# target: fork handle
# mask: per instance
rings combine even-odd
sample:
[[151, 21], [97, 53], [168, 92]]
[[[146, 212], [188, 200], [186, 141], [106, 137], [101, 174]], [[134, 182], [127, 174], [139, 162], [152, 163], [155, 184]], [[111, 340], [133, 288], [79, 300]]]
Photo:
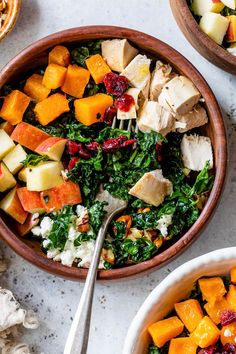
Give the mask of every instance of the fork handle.
[[89, 336], [90, 324], [92, 308], [93, 301], [94, 287], [97, 275], [97, 272], [104, 240], [109, 224], [113, 216], [113, 214], [106, 216], [99, 230], [98, 235], [96, 241], [95, 248], [90, 267], [88, 273], [83, 291], [80, 300], [75, 316], [73, 320], [69, 334], [65, 345], [64, 354], [84, 354], [87, 352], [87, 348]]

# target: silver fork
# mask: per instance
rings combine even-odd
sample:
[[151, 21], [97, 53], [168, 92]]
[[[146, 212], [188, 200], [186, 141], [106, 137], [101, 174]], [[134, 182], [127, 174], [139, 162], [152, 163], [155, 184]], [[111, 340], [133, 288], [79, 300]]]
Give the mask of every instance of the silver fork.
[[[108, 227], [113, 217], [124, 210], [127, 206], [127, 202], [111, 196], [107, 191], [103, 191], [98, 195], [97, 200], [109, 202], [105, 209], [107, 212], [98, 233], [96, 241], [95, 248], [91, 263], [89, 269], [84, 287], [76, 313], [71, 326], [64, 350], [64, 354], [86, 354], [87, 350], [90, 328], [94, 289], [97, 276], [98, 267], [101, 255], [103, 244]], [[131, 131], [132, 124], [132, 120], [130, 119], [128, 124], [127, 131]], [[124, 125], [124, 121], [120, 120], [119, 129], [123, 129]], [[117, 120], [115, 116], [113, 121], [112, 128], [115, 128]], [[135, 130], [137, 132], [137, 124]]]

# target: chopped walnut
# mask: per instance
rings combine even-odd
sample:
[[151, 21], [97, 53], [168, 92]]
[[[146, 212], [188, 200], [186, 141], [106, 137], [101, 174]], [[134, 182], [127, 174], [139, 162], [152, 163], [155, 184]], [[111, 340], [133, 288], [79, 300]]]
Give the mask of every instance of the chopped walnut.
[[114, 264], [115, 262], [115, 257], [113, 251], [110, 249], [104, 249], [103, 247], [102, 251], [101, 256], [103, 260], [109, 262], [107, 263]]

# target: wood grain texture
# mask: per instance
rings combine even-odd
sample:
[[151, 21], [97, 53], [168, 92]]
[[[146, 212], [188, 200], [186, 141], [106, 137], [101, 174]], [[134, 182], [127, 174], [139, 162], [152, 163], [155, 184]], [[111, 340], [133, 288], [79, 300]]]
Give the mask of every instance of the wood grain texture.
[[14, 27], [18, 17], [20, 10], [21, 4], [21, 0], [8, 0], [7, 4], [8, 8], [7, 16], [5, 21], [4, 21], [3, 25], [0, 29], [0, 41], [4, 39], [12, 30]]
[[231, 54], [226, 50], [213, 41], [210, 37], [203, 32], [192, 14], [189, 8], [186, 0], [170, 0], [170, 5], [174, 16], [178, 25], [183, 33], [187, 39], [196, 50], [209, 61], [213, 64], [230, 73], [236, 75], [236, 57]]
[[[98, 276], [99, 280], [108, 281], [122, 279], [143, 274], [163, 265], [178, 255], [189, 245], [193, 242], [201, 232], [209, 221], [218, 203], [224, 183], [227, 165], [227, 146], [225, 130], [221, 112], [214, 95], [209, 87], [199, 72], [193, 67], [191, 63], [175, 50], [158, 39], [137, 31], [124, 28], [109, 26], [91, 26], [71, 29], [51, 35], [36, 42], [25, 49], [5, 66], [0, 73], [0, 87], [2, 87], [5, 83], [17, 78], [33, 66], [35, 67], [46, 60], [47, 54], [52, 47], [58, 44], [64, 44], [70, 47], [82, 41], [94, 39], [115, 38], [127, 38], [132, 44], [152, 57], [158, 59], [168, 62], [174, 67], [176, 71], [188, 77], [193, 81], [205, 100], [205, 104], [209, 117], [209, 124], [204, 130], [207, 135], [211, 137], [214, 151], [215, 167], [215, 180], [213, 188], [207, 203], [196, 223], [190, 228], [188, 232], [171, 244], [168, 244], [167, 248], [150, 260], [136, 265], [113, 270], [103, 270], [99, 271]], [[12, 222], [4, 214], [0, 220], [0, 233], [4, 241], [18, 254], [33, 264], [53, 274], [73, 280], [83, 280], [86, 276], [87, 270], [74, 267], [70, 268], [48, 259], [45, 256], [40, 249], [36, 241], [20, 239], [15, 232], [12, 226]]]

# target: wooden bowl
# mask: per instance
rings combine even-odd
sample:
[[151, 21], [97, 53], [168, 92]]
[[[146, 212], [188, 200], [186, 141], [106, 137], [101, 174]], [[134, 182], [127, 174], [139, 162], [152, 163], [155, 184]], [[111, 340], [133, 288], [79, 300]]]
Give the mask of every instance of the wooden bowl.
[[21, 1], [22, 0], [8, 0], [7, 4], [8, 8], [6, 20], [4, 21], [3, 25], [0, 29], [0, 41], [6, 37], [11, 31], [14, 27], [16, 23], [20, 11]]
[[[227, 160], [227, 147], [225, 130], [221, 112], [214, 95], [209, 87], [199, 72], [193, 67], [191, 63], [175, 50], [166, 44], [159, 40], [146, 34], [133, 30], [124, 28], [109, 26], [90, 26], [71, 29], [51, 35], [36, 42], [25, 49], [6, 65], [0, 73], [0, 87], [12, 80], [16, 80], [25, 72], [30, 68], [35, 67], [43, 62], [45, 63], [49, 50], [54, 46], [60, 44], [64, 44], [69, 47], [86, 40], [112, 38], [127, 38], [131, 44], [144, 51], [149, 55], [154, 58], [169, 62], [177, 71], [191, 79], [201, 93], [205, 100], [205, 107], [209, 116], [209, 124], [204, 128], [203, 133], [210, 136], [213, 145], [215, 164], [215, 180], [213, 188], [205, 207], [196, 223], [182, 236], [153, 258], [145, 262], [123, 268], [111, 270], [102, 270], [97, 273], [100, 280], [111, 280], [129, 277], [143, 273], [162, 265], [182, 252], [200, 233], [204, 228], [215, 210], [221, 194], [226, 174]], [[3, 239], [14, 251], [27, 260], [40, 268], [53, 274], [74, 280], [80, 280], [86, 278], [87, 270], [74, 267], [70, 268], [46, 258], [40, 249], [39, 244], [35, 241], [19, 238], [12, 226], [11, 220], [6, 217], [6, 215], [1, 214], [0, 223], [0, 233]]]
[[178, 25], [183, 33], [187, 39], [195, 49], [209, 61], [213, 64], [230, 73], [236, 75], [236, 56], [234, 56], [215, 42], [207, 35], [203, 32], [192, 14], [187, 3], [187, 0], [170, 0], [170, 5], [174, 16]]

